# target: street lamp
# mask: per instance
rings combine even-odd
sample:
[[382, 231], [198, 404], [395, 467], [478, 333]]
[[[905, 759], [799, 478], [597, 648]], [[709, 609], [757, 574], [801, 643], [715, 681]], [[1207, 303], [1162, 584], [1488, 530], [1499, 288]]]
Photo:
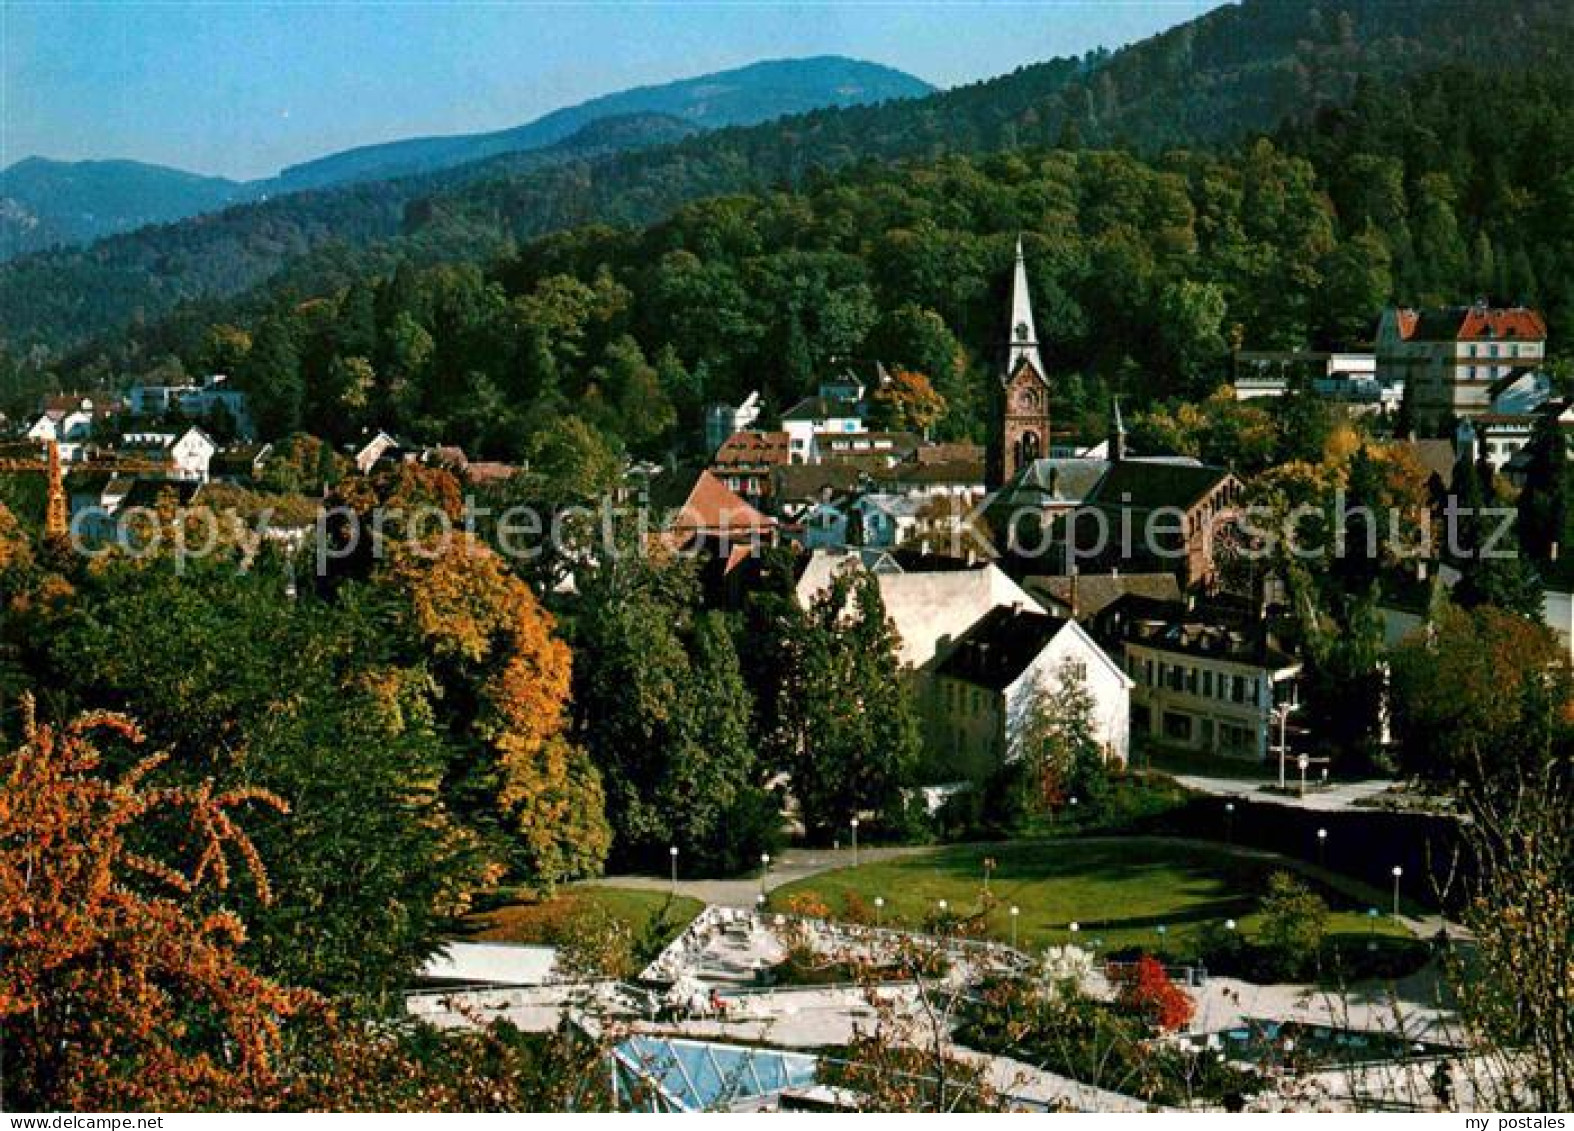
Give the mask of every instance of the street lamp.
[[886, 904], [882, 896], [876, 896], [874, 900], [874, 904], [876, 915], [876, 922], [877, 928], [883, 926], [883, 909]]
[[1011, 947], [1016, 950], [1018, 943], [1018, 920], [1020, 913], [1020, 908], [1014, 905], [1009, 908], [1011, 931]]
[[1161, 924], [1155, 928], [1159, 941], [1159, 948], [1162, 952], [1165, 944], [1167, 933], [1167, 925]]
[[762, 902], [766, 887], [769, 867], [771, 858], [769, 853], [762, 853], [760, 857], [761, 868], [760, 883], [760, 887]]
[[855, 816], [850, 819], [850, 823], [852, 842], [852, 858], [853, 866], [856, 868], [859, 862], [858, 843], [859, 818]]
[[937, 927], [939, 934], [943, 937], [945, 933], [947, 914], [948, 916], [948, 901], [944, 899], [940, 899], [937, 903]]
[[1375, 939], [1375, 933], [1377, 921], [1380, 915], [1378, 908], [1374, 907], [1369, 907], [1367, 914], [1369, 929], [1369, 935], [1367, 947], [1368, 951], [1374, 951], [1378, 948]]
[[1288, 748], [1286, 731], [1288, 716], [1296, 709], [1296, 705], [1287, 701], [1276, 705], [1273, 709], [1273, 717], [1279, 728], [1279, 741], [1278, 745], [1279, 763], [1279, 788], [1283, 791], [1286, 787], [1286, 760]]
[[1233, 802], [1226, 802], [1224, 806], [1225, 820], [1225, 827], [1227, 844], [1233, 844], [1233, 816], [1235, 807]]
[[1072, 944], [1075, 945], [1079, 935], [1080, 929], [1080, 923], [1073, 921], [1068, 926]]
[[1400, 882], [1403, 874], [1403, 870], [1401, 866], [1396, 865], [1392, 869], [1391, 873], [1394, 881], [1394, 891], [1393, 916], [1397, 919], [1400, 914]]
[[998, 864], [993, 856], [983, 858], [982, 862], [983, 872], [983, 891], [986, 897], [990, 891], [989, 887], [991, 874]]
[[679, 850], [676, 845], [669, 847], [672, 892], [676, 895], [678, 879], [678, 872], [677, 874]]
[[1328, 830], [1325, 828], [1318, 828], [1317, 833], [1319, 867], [1326, 867], [1326, 844], [1328, 837]]
[[1309, 766], [1310, 760], [1309, 756], [1303, 753], [1297, 757], [1297, 762], [1300, 773], [1300, 796], [1304, 797], [1306, 792], [1306, 772]]

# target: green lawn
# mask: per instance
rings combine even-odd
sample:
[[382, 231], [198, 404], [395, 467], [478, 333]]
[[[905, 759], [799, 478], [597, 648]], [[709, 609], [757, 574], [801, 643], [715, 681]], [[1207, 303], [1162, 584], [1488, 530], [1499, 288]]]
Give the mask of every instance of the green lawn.
[[[700, 900], [661, 892], [610, 887], [584, 886], [566, 890], [550, 901], [511, 903], [471, 916], [466, 924], [475, 930], [469, 937], [480, 940], [531, 943], [554, 943], [560, 941], [564, 930], [572, 930], [575, 921], [600, 911], [629, 925], [633, 937], [661, 948], [683, 931], [705, 906]], [[652, 932], [652, 924], [659, 921], [659, 930]]]
[[[882, 921], [889, 926], [920, 927], [945, 898], [949, 913], [972, 920], [987, 936], [1008, 941], [1011, 931], [1010, 906], [1017, 905], [1019, 943], [1033, 947], [1071, 942], [1070, 922], [1080, 925], [1079, 942], [1085, 946], [1096, 940], [1102, 950], [1138, 945], [1183, 957], [1195, 955], [1198, 932], [1206, 925], [1234, 919], [1249, 938], [1258, 928], [1257, 902], [1272, 871], [1298, 871], [1335, 909], [1329, 925], [1333, 941], [1362, 939], [1375, 927], [1364, 912], [1373, 903], [1384, 907], [1380, 895], [1325, 873], [1313, 876], [1295, 862], [1238, 856], [1222, 848], [1184, 845], [1153, 838], [1102, 838], [1094, 840], [1053, 840], [947, 848], [930, 855], [828, 872], [775, 890], [770, 905], [781, 909], [794, 895], [813, 894], [839, 915], [848, 892], [871, 908], [876, 897], [885, 899]], [[1377, 934], [1409, 937], [1403, 926], [1382, 915], [1374, 922]], [[983, 894], [984, 858], [995, 859], [987, 904]]]

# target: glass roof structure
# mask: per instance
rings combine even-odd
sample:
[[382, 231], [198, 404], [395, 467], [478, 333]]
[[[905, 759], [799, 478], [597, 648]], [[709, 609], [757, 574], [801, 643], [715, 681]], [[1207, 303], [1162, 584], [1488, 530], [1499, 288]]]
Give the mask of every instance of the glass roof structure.
[[814, 1087], [818, 1061], [813, 1055], [762, 1048], [644, 1035], [623, 1040], [612, 1052], [612, 1083], [618, 1109], [677, 1112], [722, 1111], [765, 1103], [787, 1089]]

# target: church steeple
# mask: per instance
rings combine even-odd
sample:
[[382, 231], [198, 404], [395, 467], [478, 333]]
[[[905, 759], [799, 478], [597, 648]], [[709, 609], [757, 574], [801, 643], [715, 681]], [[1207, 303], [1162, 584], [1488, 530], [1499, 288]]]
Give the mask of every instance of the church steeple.
[[1016, 241], [1011, 301], [1011, 319], [1009, 325], [1010, 341], [1003, 378], [1009, 380], [1022, 360], [1029, 360], [1041, 376], [1045, 373], [1038, 347], [1022, 240], [1019, 234]]
[[1040, 353], [1033, 318], [1023, 246], [1020, 234], [1016, 242], [1012, 287], [1009, 338], [997, 399], [997, 419], [992, 432], [988, 480], [991, 487], [999, 487], [1015, 476], [1020, 469], [1050, 454], [1050, 424], [1049, 385]]

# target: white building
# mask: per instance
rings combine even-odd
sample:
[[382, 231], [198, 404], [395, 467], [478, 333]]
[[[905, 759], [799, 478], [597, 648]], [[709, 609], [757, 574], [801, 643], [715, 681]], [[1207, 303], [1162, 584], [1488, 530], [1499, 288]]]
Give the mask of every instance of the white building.
[[1040, 698], [1073, 681], [1080, 683], [1091, 699], [1093, 730], [1109, 762], [1123, 765], [1128, 760], [1132, 681], [1121, 668], [1076, 622], [1018, 606], [992, 609], [960, 639], [935, 669], [929, 692], [928, 714], [934, 742], [945, 754], [946, 763], [976, 779], [1021, 756], [1023, 739]]
[[851, 434], [865, 431], [864, 408], [860, 401], [833, 399], [817, 395], [803, 399], [784, 414], [782, 424], [789, 437], [789, 462], [796, 464], [812, 462], [817, 458], [815, 454], [815, 438], [817, 434]]
[[155, 432], [127, 433], [120, 438], [119, 450], [127, 456], [168, 464], [168, 475], [174, 479], [205, 483], [209, 480], [211, 462], [219, 447], [201, 428], [192, 425], [180, 434]]

